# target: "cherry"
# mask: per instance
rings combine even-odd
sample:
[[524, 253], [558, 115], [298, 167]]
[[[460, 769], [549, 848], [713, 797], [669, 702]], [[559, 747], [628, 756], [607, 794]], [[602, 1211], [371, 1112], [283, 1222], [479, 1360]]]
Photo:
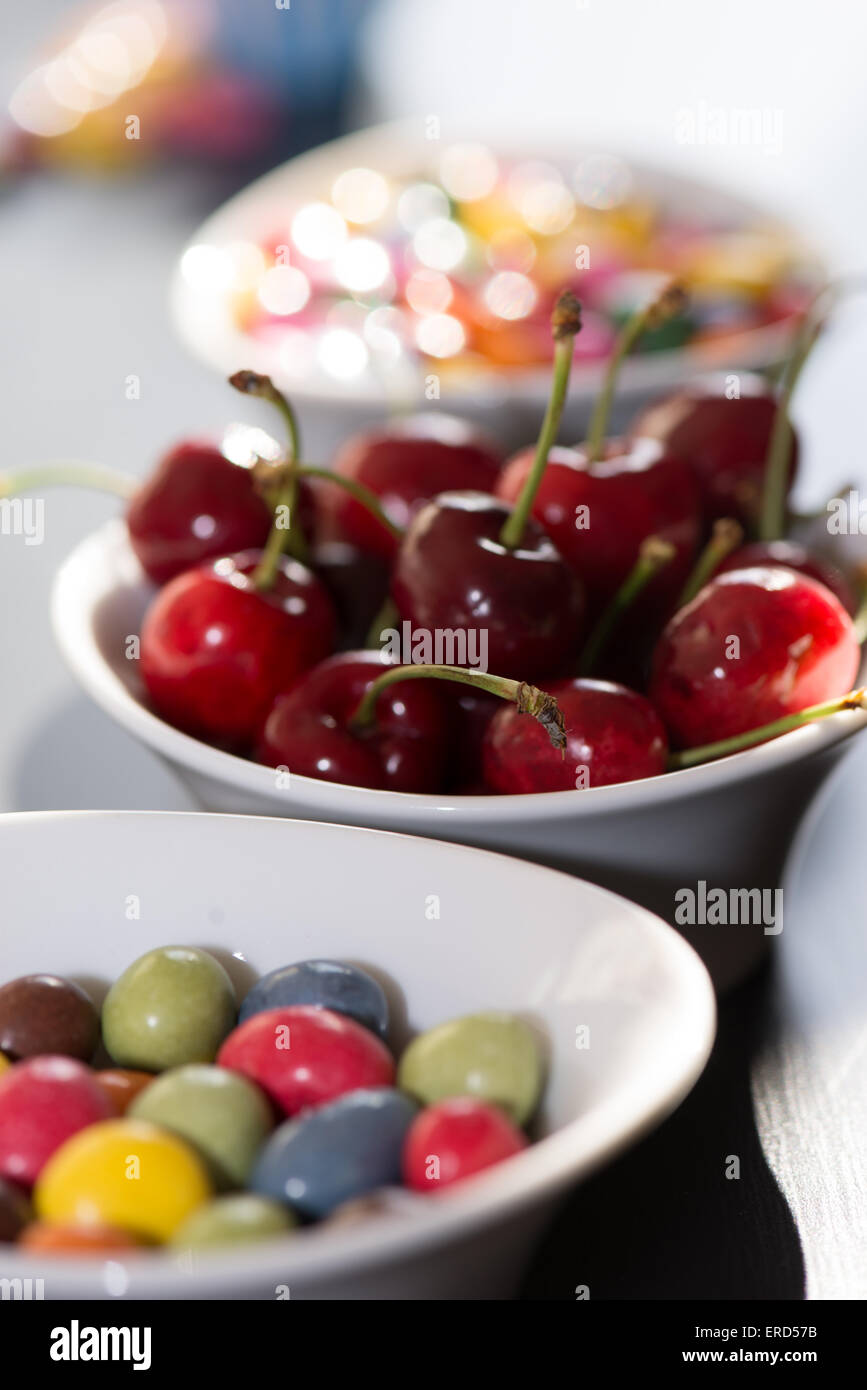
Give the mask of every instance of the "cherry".
[[552, 392], [526, 486], [514, 509], [499, 499], [477, 491], [445, 492], [424, 506], [411, 521], [396, 557], [391, 592], [401, 619], [424, 631], [473, 630], [486, 637], [489, 664], [509, 677], [535, 678], [561, 670], [574, 652], [582, 624], [584, 603], [580, 585], [548, 536], [528, 513], [555, 438], [567, 391], [575, 335], [580, 327], [580, 305], [567, 291], [558, 300], [551, 323], [556, 345]]
[[141, 632], [141, 676], [156, 711], [183, 731], [233, 747], [245, 747], [254, 737], [277, 691], [332, 650], [336, 623], [332, 603], [318, 579], [297, 562], [278, 556], [274, 577], [267, 588], [258, 587], [263, 560], [261, 552], [246, 552], [204, 563], [176, 577], [157, 594], [145, 617]]
[[[762, 378], [745, 372], [737, 375], [738, 395], [732, 396], [731, 377], [724, 374], [708, 374], [644, 408], [631, 424], [631, 436], [656, 439], [665, 451], [690, 465], [699, 481], [705, 518], [735, 517], [751, 528], [758, 523], [765, 478], [766, 461], [777, 412], [778, 399]], [[797, 445], [795, 441], [790, 454], [787, 493], [794, 478], [797, 464]]]
[[485, 782], [492, 792], [517, 794], [580, 789], [615, 784], [658, 775], [665, 771], [669, 743], [661, 720], [649, 700], [621, 684], [578, 678], [556, 681], [547, 686], [547, 692], [555, 698], [563, 716], [566, 738], [565, 757], [554, 749], [537, 722], [519, 719], [511, 706], [498, 710], [489, 724], [483, 743], [483, 767]]
[[546, 730], [546, 736], [554, 746], [563, 747], [562, 723], [556, 701], [533, 686], [481, 672], [437, 664], [395, 665], [384, 652], [366, 651], [333, 656], [302, 677], [277, 697], [264, 725], [258, 749], [259, 761], [302, 775], [359, 786], [407, 792], [437, 792], [448, 778], [450, 720], [448, 702], [426, 682], [446, 679], [514, 702], [522, 714], [532, 714]]
[[[385, 428], [349, 438], [337, 454], [333, 467], [337, 474], [366, 486], [378, 497], [387, 516], [399, 527], [404, 529], [423, 504], [441, 492], [462, 489], [491, 491], [502, 460], [489, 440], [464, 421], [448, 415], [421, 413], [390, 424]], [[323, 494], [323, 531], [351, 542], [360, 549], [390, 560], [396, 551], [396, 542], [351, 496], [331, 488]]]
[[833, 593], [813, 579], [787, 568], [769, 566], [728, 572], [718, 576], [670, 620], [655, 649], [648, 695], [664, 720], [675, 746], [689, 748], [728, 739], [802, 710], [849, 689], [859, 665], [859, 649], [853, 622]]
[[716, 573], [759, 566], [781, 565], [819, 581], [834, 594], [849, 614], [855, 616], [858, 605], [852, 586], [843, 571], [831, 561], [812, 553], [799, 543], [789, 540], [778, 540], [767, 542], [753, 542], [738, 548], [717, 567]]
[[377, 704], [375, 725], [357, 732], [350, 728], [350, 720], [373, 681], [394, 664], [380, 651], [355, 651], [331, 656], [278, 694], [266, 717], [257, 748], [257, 759], [271, 766], [288, 768], [292, 773], [350, 785], [407, 792], [436, 792], [443, 783], [448, 755], [449, 722], [447, 707], [439, 692], [430, 685], [401, 682], [383, 694]]
[[323, 540], [314, 545], [310, 553], [310, 567], [326, 588], [335, 606], [339, 627], [338, 646], [347, 651], [364, 646], [372, 624], [387, 598], [389, 587], [389, 571], [387, 563], [379, 556], [359, 549], [345, 542]]
[[[688, 574], [700, 537], [699, 496], [689, 465], [652, 439], [606, 440], [604, 436], [620, 364], [643, 332], [679, 310], [683, 297], [670, 285], [654, 301], [632, 318], [620, 334], [606, 374], [605, 385], [594, 410], [587, 442], [583, 447], [551, 449], [531, 510], [584, 585], [591, 614], [596, 617], [628, 577], [642, 542], [651, 536], [674, 548], [671, 560], [649, 586], [640, 609], [659, 608], [675, 596]], [[523, 450], [505, 466], [496, 489], [497, 495], [511, 501], [524, 491], [534, 466], [530, 453]]]

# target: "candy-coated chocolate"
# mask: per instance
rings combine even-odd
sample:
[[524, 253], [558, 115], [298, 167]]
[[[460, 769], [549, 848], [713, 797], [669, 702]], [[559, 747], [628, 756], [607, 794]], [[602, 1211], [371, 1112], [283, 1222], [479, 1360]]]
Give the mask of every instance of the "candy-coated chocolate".
[[188, 1215], [212, 1196], [213, 1189], [204, 1165], [190, 1146], [174, 1135], [142, 1120], [113, 1118], [91, 1126], [70, 1138], [47, 1162], [36, 1185], [33, 1199], [38, 1217], [48, 1222], [62, 1224], [116, 1226], [148, 1241], [165, 1242]]
[[149, 951], [128, 967], [111, 988], [104, 1003], [102, 1016], [103, 1038], [110, 1055], [121, 1067], [159, 1071], [193, 1062], [211, 1062], [224, 1038], [234, 1026], [237, 1005], [231, 981], [220, 963], [206, 951], [193, 947], [167, 946]]
[[153, 1073], [119, 1068], [102, 1070], [95, 1073], [95, 1080], [110, 1100], [117, 1115], [124, 1115], [139, 1093], [155, 1079]]
[[132, 1234], [115, 1227], [98, 1225], [87, 1226], [36, 1221], [26, 1228], [19, 1239], [19, 1245], [27, 1249], [74, 1256], [92, 1254], [97, 1257], [105, 1251], [132, 1250], [142, 1245]]
[[358, 967], [332, 960], [309, 960], [279, 968], [262, 977], [251, 989], [240, 1006], [239, 1023], [259, 1012], [272, 1008], [299, 1005], [310, 1005], [327, 1008], [349, 1017], [384, 1038], [388, 1029], [388, 1004], [384, 993], [378, 982]]
[[19, 1062], [0, 1078], [0, 1176], [27, 1187], [34, 1183], [47, 1160], [71, 1136], [84, 1127], [106, 1119], [114, 1113], [110, 1102], [96, 1082], [94, 1073], [79, 1060], [64, 1056], [39, 1056]]
[[306, 1006], [271, 1009], [255, 1014], [236, 1028], [225, 1041], [217, 1057], [218, 1064], [244, 1074], [259, 1085], [285, 1114], [292, 1115], [307, 1107], [321, 1105], [345, 1093], [366, 1087], [389, 1086], [394, 1080], [394, 1061], [384, 1044], [367, 1029], [347, 1017], [329, 1010]]
[[289, 1234], [298, 1224], [292, 1212], [285, 1206], [278, 1202], [254, 1193], [244, 1192], [221, 1197], [200, 1207], [189, 1216], [174, 1233], [171, 1240], [172, 1245], [194, 1249], [244, 1244]]
[[524, 1124], [534, 1111], [542, 1088], [543, 1066], [536, 1038], [529, 1026], [516, 1016], [501, 1012], [485, 1012], [456, 1019], [439, 1025], [417, 1036], [402, 1055], [398, 1071], [398, 1085], [426, 1105], [454, 1096], [470, 1096], [498, 1105], [518, 1124]]
[[30, 1205], [24, 1192], [15, 1184], [0, 1178], [0, 1243], [14, 1242], [31, 1218]]
[[0, 1050], [13, 1060], [44, 1054], [61, 1054], [89, 1061], [95, 1051], [99, 1037], [99, 1016], [89, 996], [77, 984], [50, 974], [34, 974], [10, 981], [0, 988]]
[[403, 1177], [408, 1187], [421, 1192], [431, 1192], [447, 1186], [500, 1162], [527, 1147], [527, 1139], [499, 1107], [468, 1097], [456, 1097], [430, 1106], [417, 1117], [408, 1133], [403, 1152]]
[[332, 1103], [280, 1126], [269, 1139], [253, 1170], [250, 1183], [254, 1190], [287, 1203], [307, 1218], [322, 1219], [342, 1204], [372, 1190], [400, 1182], [402, 1145], [417, 1108], [408, 1097], [386, 1086], [351, 1092]]
[[131, 1117], [149, 1121], [174, 1133], [191, 1145], [205, 1162], [217, 1189], [243, 1186], [257, 1154], [273, 1126], [272, 1110], [263, 1092], [244, 1076], [217, 1066], [193, 1064], [172, 1070], [155, 1079], [132, 1103], [128, 1112]]

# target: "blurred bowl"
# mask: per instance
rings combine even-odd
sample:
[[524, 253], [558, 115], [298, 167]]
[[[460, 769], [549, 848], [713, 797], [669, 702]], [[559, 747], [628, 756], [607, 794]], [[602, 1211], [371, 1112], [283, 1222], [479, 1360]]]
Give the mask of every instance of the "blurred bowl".
[[[267, 342], [241, 326], [235, 311], [236, 293], [223, 258], [226, 249], [258, 244], [281, 227], [288, 243], [290, 210], [305, 203], [327, 199], [336, 176], [352, 168], [372, 168], [394, 182], [432, 175], [434, 157], [443, 146], [420, 137], [418, 121], [390, 123], [345, 136], [294, 159], [259, 178], [217, 210], [193, 235], [178, 263], [171, 290], [171, 311], [178, 333], [194, 354], [223, 375], [247, 367], [270, 374], [307, 416], [329, 449], [350, 430], [374, 424], [392, 411], [427, 404], [426, 373], [437, 371], [444, 405], [496, 433], [505, 444], [522, 443], [535, 436], [550, 387], [549, 367], [536, 365], [500, 371], [494, 363], [452, 374], [427, 357], [405, 369], [389, 362], [378, 369], [373, 362], [348, 379], [337, 379], [315, 363], [292, 366], [281, 356], [277, 340]], [[705, 368], [763, 369], [785, 357], [794, 319], [786, 317], [700, 344], [634, 356], [623, 365], [616, 409], [622, 413]], [[814, 255], [793, 232], [759, 205], [714, 186], [640, 162], [627, 162], [632, 192], [688, 222], [724, 229], [768, 232], [799, 249], [798, 264], [812, 280], [825, 278]], [[485, 139], [499, 158], [557, 161], [574, 166], [596, 154], [573, 141], [548, 142], [540, 152], [538, 137], [511, 138], [507, 150], [498, 149], [498, 136], [483, 128], [464, 132], [466, 139]], [[598, 361], [581, 363], [580, 352], [573, 369], [563, 430], [579, 432], [600, 385], [603, 367]]]
[[[311, 955], [355, 960], [378, 975], [391, 999], [396, 1047], [412, 1033], [453, 1017], [494, 1006], [523, 1014], [544, 1036], [549, 1053], [549, 1080], [538, 1121], [540, 1141], [512, 1160], [444, 1194], [367, 1223], [305, 1231], [230, 1253], [151, 1252], [82, 1261], [0, 1245], [0, 1279], [42, 1279], [46, 1298], [272, 1299], [284, 1297], [336, 1299], [483, 1298], [511, 1295], [530, 1250], [561, 1193], [673, 1109], [701, 1073], [714, 1037], [714, 1001], [705, 970], [676, 934], [641, 908], [564, 875], [460, 847], [336, 826], [201, 814], [77, 812], [6, 816], [0, 825], [0, 864], [8, 922], [3, 958], [4, 978], [47, 970], [77, 979], [101, 999], [112, 980], [141, 952], [171, 942], [202, 945], [219, 955], [242, 994], [260, 973]], [[141, 899], [142, 915], [131, 927], [123, 906], [133, 891]], [[426, 917], [426, 896], [435, 890], [443, 907], [438, 921]], [[576, 1048], [577, 1026], [589, 1026], [593, 1050]]]
[[98, 705], [169, 764], [207, 810], [287, 816], [402, 831], [495, 849], [565, 869], [622, 892], [677, 925], [701, 954], [720, 990], [740, 979], [762, 955], [770, 940], [761, 925], [723, 929], [712, 924], [681, 925], [675, 922], [675, 892], [700, 880], [724, 888], [774, 888], [792, 831], [814, 789], [841, 752], [847, 738], [867, 724], [867, 712], [849, 712], [800, 729], [768, 743], [709, 764], [623, 785], [527, 796], [432, 796], [371, 790], [282, 773], [222, 751], [176, 730], [146, 707], [134, 660], [126, 659], [127, 637], [137, 633], [153, 591], [129, 545], [124, 522], [109, 523], [81, 543], [59, 570], [53, 590], [52, 619], [56, 640], [74, 676]]

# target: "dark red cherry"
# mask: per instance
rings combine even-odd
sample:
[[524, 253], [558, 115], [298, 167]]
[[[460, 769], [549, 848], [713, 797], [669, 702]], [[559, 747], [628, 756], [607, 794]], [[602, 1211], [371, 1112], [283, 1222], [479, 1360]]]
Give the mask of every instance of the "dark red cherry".
[[[700, 505], [697, 486], [688, 464], [666, 452], [656, 441], [636, 438], [628, 441], [608, 440], [597, 463], [590, 464], [585, 448], [552, 448], [531, 512], [585, 586], [591, 613], [595, 616], [618, 589], [632, 569], [642, 542], [652, 535], [675, 546], [675, 556], [649, 584], [639, 608], [664, 606], [681, 588], [691, 568], [701, 533]], [[532, 466], [532, 450], [518, 453], [504, 468], [496, 488], [497, 495], [512, 503], [520, 494]]]
[[732, 570], [771, 565], [783, 565], [818, 581], [835, 594], [850, 615], [854, 615], [858, 605], [853, 589], [843, 571], [832, 562], [809, 551], [797, 542], [785, 540], [766, 542], [753, 542], [739, 548], [730, 554], [719, 566], [716, 572], [721, 573]]
[[547, 535], [531, 517], [526, 524], [520, 544], [512, 550], [501, 542], [500, 533], [512, 510], [506, 503], [479, 492], [450, 492], [425, 505], [410, 524], [396, 558], [392, 579], [392, 596], [402, 619], [429, 633], [448, 630], [477, 633], [478, 651], [486, 642], [486, 667], [504, 676], [527, 681], [563, 670], [575, 656], [583, 623], [584, 601], [580, 584]]
[[[502, 460], [492, 443], [468, 423], [457, 418], [432, 412], [415, 415], [395, 422], [378, 431], [354, 436], [343, 445], [334, 462], [335, 471], [366, 486], [379, 497], [387, 516], [403, 529], [423, 504], [441, 492], [459, 489], [491, 491]], [[363, 550], [390, 560], [396, 549], [396, 541], [354, 498], [337, 488], [325, 488], [322, 495], [324, 532], [346, 540]]]
[[394, 664], [383, 652], [363, 651], [335, 654], [293, 682], [276, 697], [265, 720], [257, 750], [258, 760], [268, 765], [287, 768], [290, 773], [355, 786], [405, 792], [437, 792], [447, 777], [449, 722], [448, 709], [436, 681], [402, 680], [381, 692], [376, 704], [375, 723], [359, 731], [348, 725], [369, 685]]
[[484, 792], [482, 784], [482, 749], [484, 737], [492, 718], [503, 706], [503, 700], [485, 691], [459, 685], [442, 685], [443, 693], [451, 707], [452, 737], [452, 774], [451, 789], [468, 794]]
[[[706, 375], [644, 408], [632, 423], [630, 434], [657, 439], [667, 451], [687, 461], [695, 471], [701, 487], [705, 518], [735, 517], [751, 528], [758, 522], [765, 477], [766, 460], [778, 400], [761, 376], [740, 372], [736, 377], [738, 395], [732, 395], [733, 377], [722, 374]], [[797, 461], [797, 440], [793, 439], [788, 486], [795, 476]]]
[[270, 529], [271, 512], [255, 488], [251, 469], [231, 461], [214, 442], [192, 440], [181, 443], [167, 453], [131, 499], [126, 516], [131, 545], [145, 572], [158, 585], [207, 558], [263, 545]]
[[351, 650], [363, 647], [374, 619], [387, 598], [389, 589], [389, 568], [387, 562], [380, 557], [340, 541], [321, 541], [310, 551], [310, 567], [327, 589], [335, 606], [339, 627], [338, 645], [343, 649]]
[[540, 723], [521, 717], [513, 705], [505, 705], [496, 712], [487, 730], [483, 745], [483, 775], [489, 789], [505, 795], [583, 789], [621, 783], [658, 775], [665, 772], [668, 746], [665, 728], [650, 701], [624, 686], [605, 681], [577, 678], [552, 682], [545, 688], [556, 700], [564, 719], [566, 738], [565, 755], [553, 747]]
[[655, 650], [648, 695], [663, 718], [675, 747], [690, 748], [729, 738], [849, 691], [859, 666], [859, 647], [852, 621], [835, 595], [817, 581], [787, 568], [769, 566], [721, 573], [670, 620]]
[[179, 575], [157, 594], [146, 614], [141, 631], [141, 675], [152, 704], [158, 713], [181, 730], [225, 745], [242, 748], [252, 742], [277, 691], [332, 650], [336, 624], [332, 602], [319, 580], [304, 566], [282, 557], [270, 589], [257, 590], [252, 577], [261, 556], [258, 552], [245, 552], [205, 563]]

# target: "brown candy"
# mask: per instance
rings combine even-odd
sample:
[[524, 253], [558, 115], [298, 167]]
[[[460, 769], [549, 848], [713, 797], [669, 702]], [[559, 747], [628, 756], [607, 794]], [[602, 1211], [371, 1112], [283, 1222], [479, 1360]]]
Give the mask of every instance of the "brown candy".
[[23, 1192], [12, 1184], [0, 1177], [0, 1242], [13, 1242], [31, 1219], [30, 1206]]
[[52, 975], [41, 974], [17, 978], [0, 988], [0, 1050], [14, 1060], [45, 1054], [66, 1055], [88, 1062], [94, 1054], [99, 1038], [99, 1018], [93, 1003], [84, 991], [71, 982]]

